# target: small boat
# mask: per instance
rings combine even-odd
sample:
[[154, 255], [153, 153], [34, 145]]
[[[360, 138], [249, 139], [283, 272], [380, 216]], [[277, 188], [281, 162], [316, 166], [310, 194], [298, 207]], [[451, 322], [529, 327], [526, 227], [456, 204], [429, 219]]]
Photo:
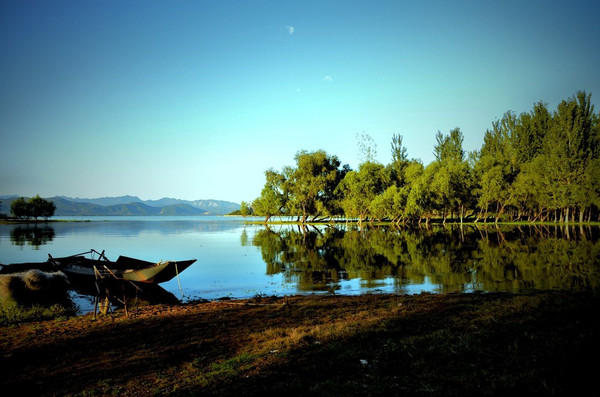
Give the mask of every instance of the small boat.
[[[116, 261], [111, 261], [105, 256], [104, 251], [100, 253], [94, 250], [88, 252], [60, 258], [55, 258], [50, 255], [48, 261], [57, 269], [63, 272], [70, 278], [89, 278], [93, 279], [102, 278], [111, 278], [141, 283], [152, 283], [157, 284], [171, 280], [194, 263], [196, 259], [180, 261], [160, 261], [155, 263], [151, 262], [124, 256], [120, 256]], [[85, 257], [89, 254], [92, 257]]]

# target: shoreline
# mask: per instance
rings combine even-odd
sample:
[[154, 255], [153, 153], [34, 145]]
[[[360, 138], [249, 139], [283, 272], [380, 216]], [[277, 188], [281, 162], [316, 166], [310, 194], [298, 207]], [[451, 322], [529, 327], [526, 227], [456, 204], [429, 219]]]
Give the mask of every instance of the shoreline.
[[539, 291], [526, 293], [462, 293], [405, 295], [385, 294], [350, 296], [311, 296], [267, 297], [230, 301], [195, 302], [173, 306], [163, 305], [142, 307], [127, 317], [121, 312], [93, 319], [93, 315], [0, 327], [0, 349], [4, 370], [0, 374], [0, 383], [8, 390], [39, 395], [110, 394], [141, 395], [254, 395], [265, 391], [309, 395], [369, 395], [387, 393], [407, 395], [444, 395], [571, 394], [596, 392], [594, 367], [586, 364], [593, 361], [600, 346], [599, 328], [595, 320], [600, 304], [598, 292]]
[[72, 216], [83, 219], [51, 219], [40, 221], [29, 221], [14, 219], [0, 219], [0, 225], [42, 225], [56, 223], [101, 222], [109, 222], [114, 220], [109, 218], [113, 218], [117, 221], [121, 221], [125, 218], [135, 218], [136, 220], [146, 218], [160, 219], [161, 218], [171, 221], [175, 218], [181, 218], [181, 220], [189, 220], [189, 218], [196, 218], [201, 219], [207, 217], [238, 218], [245, 224], [254, 225], [264, 225], [268, 226], [275, 225], [320, 226], [321, 225], [351, 225], [363, 227], [391, 226], [398, 229], [407, 228], [425, 228], [435, 226], [480, 226], [487, 227], [510, 226], [543, 226], [566, 227], [596, 227], [600, 226], [600, 222], [596, 221], [586, 222], [571, 222], [565, 223], [545, 221], [545, 222], [538, 221], [534, 222], [522, 221], [497, 222], [469, 221], [460, 222], [456, 220], [447, 221], [444, 223], [439, 219], [433, 219], [429, 222], [413, 223], [398, 223], [391, 221], [365, 221], [361, 223], [356, 220], [327, 220], [311, 222], [304, 222], [289, 220], [270, 221], [266, 222], [259, 220], [249, 220], [242, 216], [224, 214], [226, 215], [188, 215], [176, 216], [166, 215], [162, 216], [134, 215], [120, 215], [108, 216], [104, 215], [92, 216]]

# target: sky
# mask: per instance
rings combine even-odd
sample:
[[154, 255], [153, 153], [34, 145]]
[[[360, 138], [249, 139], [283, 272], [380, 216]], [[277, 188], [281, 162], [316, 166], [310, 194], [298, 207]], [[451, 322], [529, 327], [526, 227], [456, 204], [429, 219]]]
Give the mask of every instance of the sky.
[[436, 133], [461, 128], [465, 151], [480, 149], [485, 131], [507, 111], [528, 112], [541, 100], [551, 109], [580, 90], [590, 93], [597, 112], [600, 108], [600, 4], [596, 1], [426, 1], [323, 1], [147, 0], [141, 1], [83, 0], [7, 0], [0, 2], [0, 194], [50, 197], [58, 195], [86, 198], [132, 195], [145, 199], [173, 198], [250, 201], [260, 195], [266, 169], [294, 165], [294, 155], [301, 150], [324, 150], [355, 169], [360, 165], [357, 134], [369, 134], [376, 146], [378, 161], [387, 165], [391, 160], [390, 144], [393, 134], [401, 134], [410, 158], [420, 159], [426, 166], [432, 161]]

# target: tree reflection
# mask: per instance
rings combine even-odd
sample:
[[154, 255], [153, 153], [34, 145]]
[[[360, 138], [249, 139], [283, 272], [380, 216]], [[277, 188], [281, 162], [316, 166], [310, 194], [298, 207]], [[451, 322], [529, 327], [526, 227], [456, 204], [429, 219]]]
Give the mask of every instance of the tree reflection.
[[600, 247], [597, 228], [586, 228], [557, 226], [509, 227], [452, 225], [417, 229], [398, 229], [393, 227], [359, 228], [328, 227], [324, 229], [292, 226], [275, 231], [267, 227], [256, 232], [251, 244], [259, 247], [267, 267], [267, 274], [282, 273], [286, 282], [296, 283], [300, 291], [334, 291], [340, 288], [340, 280], [360, 279], [361, 286], [369, 289], [376, 288], [392, 278], [395, 292], [403, 292], [411, 285], [431, 284], [441, 292], [466, 291], [521, 291], [531, 289], [597, 289], [600, 285]]
[[47, 227], [18, 227], [11, 230], [10, 235], [11, 241], [14, 245], [21, 246], [29, 245], [37, 248], [50, 242], [54, 239], [55, 235], [54, 229], [51, 227], [45, 226]]

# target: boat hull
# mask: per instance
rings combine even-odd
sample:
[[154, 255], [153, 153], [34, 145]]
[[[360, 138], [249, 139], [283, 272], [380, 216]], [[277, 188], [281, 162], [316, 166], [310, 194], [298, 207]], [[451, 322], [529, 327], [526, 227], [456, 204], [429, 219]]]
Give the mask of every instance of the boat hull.
[[121, 257], [115, 262], [98, 259], [91, 259], [80, 256], [62, 258], [51, 258], [50, 261], [59, 269], [70, 277], [80, 279], [84, 278], [101, 279], [105, 278], [130, 281], [140, 283], [162, 283], [171, 280], [194, 263], [196, 259], [181, 261], [163, 261], [156, 263], [125, 257]]

